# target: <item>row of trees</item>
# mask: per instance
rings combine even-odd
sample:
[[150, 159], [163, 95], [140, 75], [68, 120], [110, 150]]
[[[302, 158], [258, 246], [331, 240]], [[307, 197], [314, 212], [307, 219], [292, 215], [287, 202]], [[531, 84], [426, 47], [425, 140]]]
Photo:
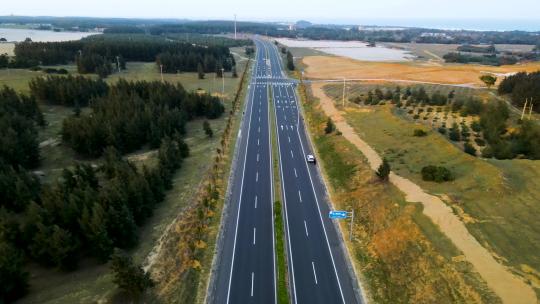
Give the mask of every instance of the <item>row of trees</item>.
[[78, 106], [82, 107], [87, 106], [92, 99], [106, 95], [109, 89], [107, 83], [100, 79], [93, 79], [88, 77], [68, 75], [64, 77], [53, 76], [41, 77], [36, 77], [29, 82], [30, 93], [40, 102], [54, 105], [73, 106]]
[[157, 66], [163, 66], [163, 72], [167, 73], [188, 72], [200, 72], [198, 68], [202, 68], [202, 72], [221, 72], [222, 67], [226, 71], [231, 71], [232, 67], [236, 64], [233, 56], [227, 52], [206, 53], [206, 54], [197, 52], [181, 53], [175, 53], [167, 52], [159, 54], [156, 59]]
[[215, 45], [209, 46], [202, 46], [179, 42], [173, 42], [162, 39], [129, 39], [125, 38], [117, 40], [92, 38], [78, 41], [56, 42], [28, 42], [18, 43], [15, 48], [16, 59], [10, 64], [14, 67], [30, 67], [40, 65], [66, 64], [75, 61], [80, 73], [97, 73], [103, 76], [109, 75], [118, 63], [121, 68], [125, 68], [125, 61], [138, 61], [151, 62], [157, 60], [159, 64], [163, 64], [167, 71], [175, 72], [180, 71], [196, 71], [198, 62], [210, 71], [215, 71], [218, 64], [229, 71], [234, 64], [234, 59], [227, 47]]
[[495, 66], [516, 64], [518, 62], [518, 58], [514, 56], [498, 56], [494, 54], [486, 55], [476, 55], [464, 54], [457, 52], [451, 52], [444, 55], [445, 62], [452, 63], [477, 63], [485, 65], [491, 65]]
[[163, 138], [185, 133], [185, 125], [188, 120], [196, 117], [217, 118], [223, 113], [224, 108], [218, 98], [210, 95], [186, 92], [180, 84], [176, 85], [167, 83], [138, 81], [132, 82], [122, 80], [113, 86], [109, 87], [107, 95], [95, 99], [92, 103], [92, 114], [73, 116], [64, 120], [62, 131], [62, 140], [79, 153], [86, 156], [100, 156], [107, 146], [112, 146], [122, 153], [133, 151], [148, 143], [152, 147], [157, 147]]

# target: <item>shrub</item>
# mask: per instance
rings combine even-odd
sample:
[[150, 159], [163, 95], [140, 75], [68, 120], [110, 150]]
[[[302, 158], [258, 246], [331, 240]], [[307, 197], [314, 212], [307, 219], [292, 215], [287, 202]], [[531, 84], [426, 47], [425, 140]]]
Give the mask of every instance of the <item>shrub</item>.
[[328, 118], [325, 129], [325, 133], [328, 134], [332, 133], [335, 129], [335, 126], [332, 120], [330, 119], [332, 118]]
[[418, 113], [417, 115], [416, 113], [413, 117], [414, 119], [418, 119], [419, 117]]
[[422, 168], [421, 172], [423, 181], [433, 181], [439, 183], [447, 181], [451, 181], [455, 179], [450, 171], [450, 170], [445, 167], [429, 165]]
[[481, 146], [485, 146], [485, 141], [483, 139], [479, 138], [475, 138], [475, 141], [477, 145], [483, 147]]
[[476, 132], [480, 132], [482, 128], [481, 127], [480, 123], [477, 121], [473, 121], [471, 124], [471, 129]]
[[464, 145], [464, 152], [473, 156], [476, 156], [476, 150], [472, 144], [468, 142], [467, 141]]
[[455, 122], [452, 126], [452, 127], [449, 132], [449, 139], [453, 141], [460, 141], [461, 139], [461, 138], [458, 125]]
[[134, 264], [131, 258], [119, 251], [116, 251], [114, 255], [112, 256], [111, 269], [114, 275], [113, 282], [122, 290], [132, 297], [137, 298], [149, 288], [153, 287], [154, 283], [151, 279], [148, 273], [147, 273], [138, 265]]
[[415, 129], [413, 135], [417, 137], [423, 137], [427, 136], [427, 132], [421, 129]]
[[446, 134], [446, 128], [444, 127], [439, 127], [438, 130], [438, 132], [442, 134]]

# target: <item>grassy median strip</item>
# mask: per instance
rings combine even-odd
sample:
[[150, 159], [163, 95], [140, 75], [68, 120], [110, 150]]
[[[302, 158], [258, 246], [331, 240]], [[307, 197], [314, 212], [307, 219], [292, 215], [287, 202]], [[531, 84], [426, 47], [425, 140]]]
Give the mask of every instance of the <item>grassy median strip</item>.
[[277, 137], [276, 128], [274, 107], [272, 95], [272, 88], [269, 86], [269, 105], [270, 119], [271, 139], [273, 175], [274, 197], [277, 198], [274, 203], [274, 219], [275, 241], [275, 245], [277, 269], [277, 295], [278, 303], [281, 304], [289, 303], [287, 280], [287, 263], [285, 253], [284, 226], [282, 208], [282, 204], [279, 198], [281, 198], [281, 186]]

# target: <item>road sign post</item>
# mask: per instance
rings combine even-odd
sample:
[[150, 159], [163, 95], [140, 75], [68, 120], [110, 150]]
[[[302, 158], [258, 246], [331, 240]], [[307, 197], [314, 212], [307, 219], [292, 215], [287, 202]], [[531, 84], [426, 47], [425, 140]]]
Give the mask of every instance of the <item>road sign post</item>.
[[349, 235], [350, 237], [350, 241], [352, 241], [352, 233], [354, 217], [354, 210], [350, 211], [352, 212], [342, 211], [330, 211], [329, 214], [330, 219], [342, 219], [351, 218], [350, 227], [350, 231]]

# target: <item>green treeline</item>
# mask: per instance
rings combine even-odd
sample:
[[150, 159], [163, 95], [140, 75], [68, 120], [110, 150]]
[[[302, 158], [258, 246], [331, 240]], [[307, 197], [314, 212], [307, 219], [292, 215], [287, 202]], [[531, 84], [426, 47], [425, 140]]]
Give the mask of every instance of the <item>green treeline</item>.
[[122, 153], [131, 152], [147, 144], [154, 148], [158, 147], [163, 138], [184, 134], [186, 121], [196, 117], [217, 118], [223, 113], [224, 107], [218, 98], [205, 94], [199, 94], [185, 91], [180, 84], [175, 85], [167, 83], [138, 81], [133, 83], [121, 79], [117, 84], [109, 87], [107, 95], [95, 99], [91, 104], [92, 114], [88, 115], [75, 115], [64, 120], [62, 131], [62, 140], [80, 154], [88, 156], [99, 156], [107, 146], [112, 146]]
[[116, 68], [125, 68], [125, 61], [138, 61], [151, 62], [157, 60], [158, 64], [163, 64], [166, 72], [196, 72], [198, 63], [203, 64], [207, 72], [214, 71], [219, 67], [229, 71], [235, 63], [233, 57], [228, 48], [224, 46], [199, 46], [188, 43], [169, 41], [162, 39], [154, 39], [132, 40], [124, 38], [119, 40], [94, 38], [77, 41], [57, 42], [28, 42], [18, 43], [15, 47], [15, 60], [9, 63], [10, 67], [17, 68], [25, 68], [44, 65], [66, 64], [75, 61], [79, 73], [96, 73], [105, 78]]
[[498, 56], [494, 54], [486, 55], [475, 55], [463, 54], [456, 52], [452, 52], [444, 55], [445, 62], [452, 63], [476, 63], [486, 65], [491, 65], [496, 66], [517, 64], [518, 60], [515, 56]]
[[39, 101], [47, 104], [69, 106], [78, 106], [83, 107], [88, 105], [91, 99], [103, 96], [108, 92], [109, 86], [101, 79], [94, 79], [82, 76], [73, 76], [69, 75], [64, 77], [47, 76], [46, 78], [40, 77], [36, 77], [29, 82], [30, 93]]
[[529, 108], [530, 106], [530, 100], [533, 100], [533, 110], [540, 113], [540, 71], [531, 73], [521, 72], [507, 77], [502, 80], [498, 88], [498, 94], [510, 94], [512, 101], [520, 110], [524, 105], [526, 99], [529, 99]]

